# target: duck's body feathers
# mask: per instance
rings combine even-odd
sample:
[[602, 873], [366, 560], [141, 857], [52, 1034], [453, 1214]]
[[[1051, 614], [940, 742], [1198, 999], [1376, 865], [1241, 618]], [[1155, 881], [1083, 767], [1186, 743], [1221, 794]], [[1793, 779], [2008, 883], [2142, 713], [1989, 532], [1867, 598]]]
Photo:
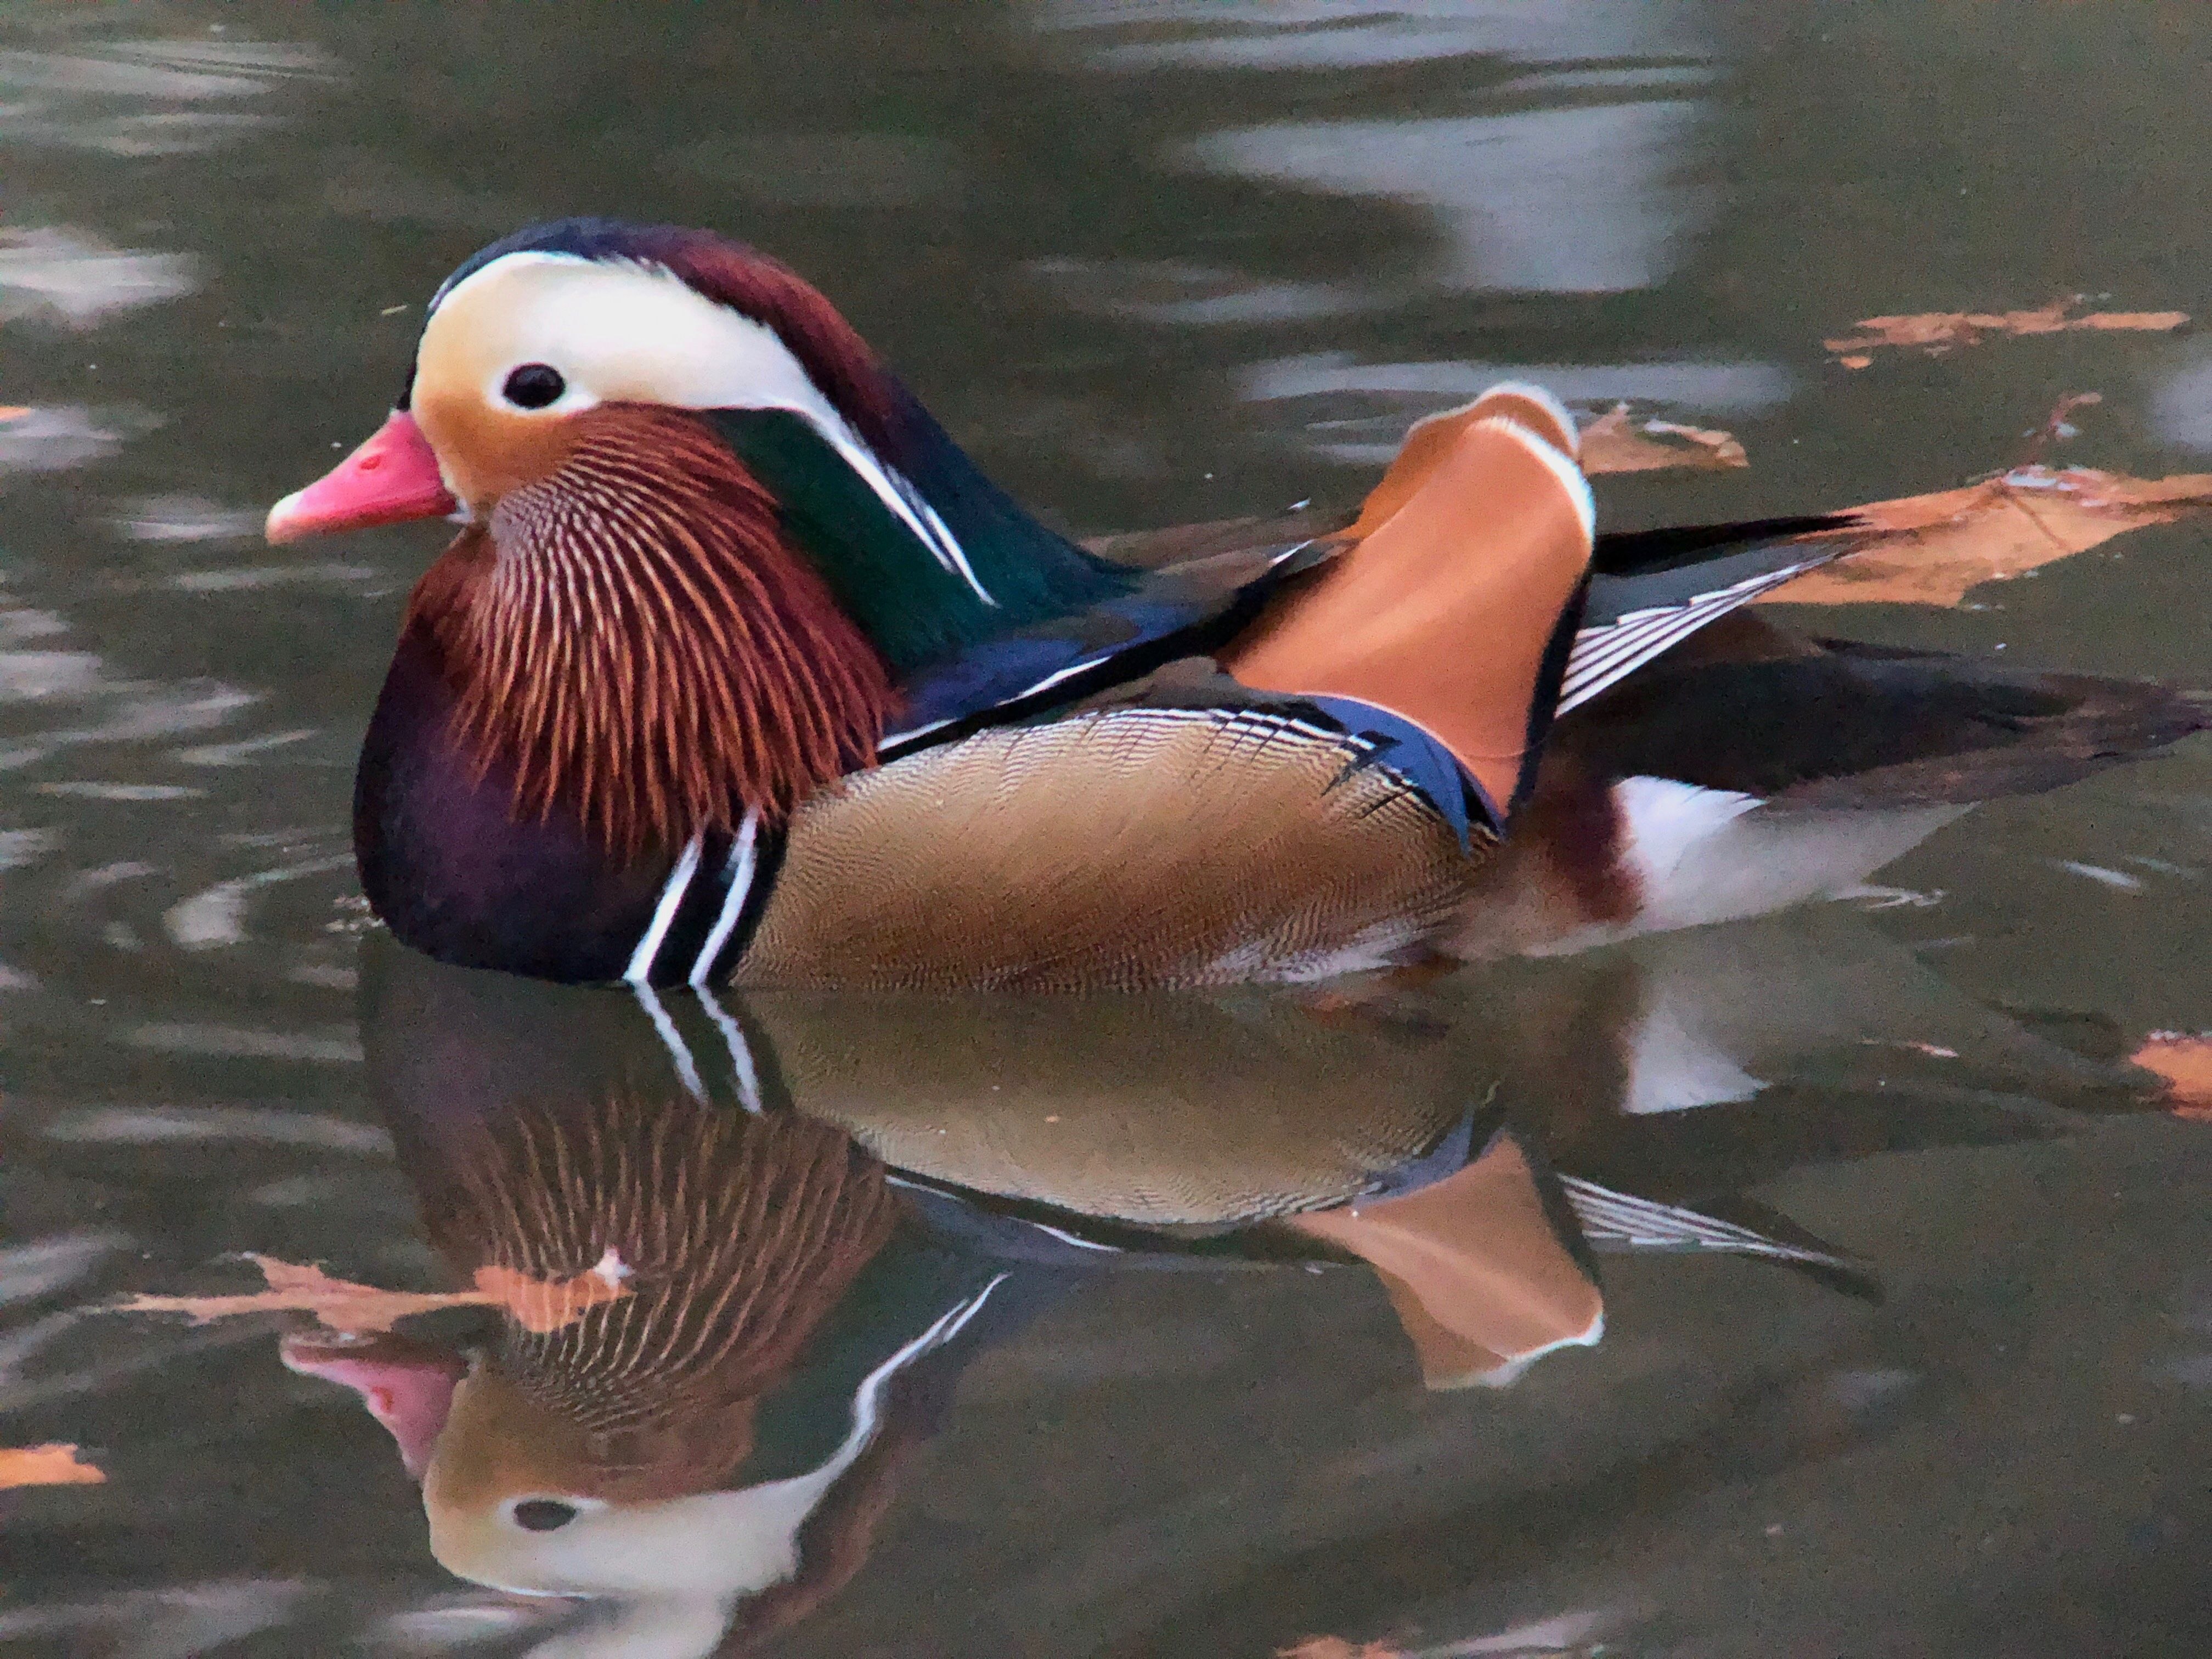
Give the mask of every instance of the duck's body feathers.
[[1559, 725], [1558, 750], [1592, 770], [1617, 777], [1643, 774], [1752, 796], [1774, 808], [1862, 809], [1957, 805], [2057, 787], [2212, 725], [2212, 704], [2202, 695], [2150, 683], [2009, 668], [1947, 653], [1832, 640], [1781, 637], [1790, 654], [1746, 657], [1719, 648], [1660, 662]]
[[901, 715], [878, 748], [884, 759], [964, 736], [989, 725], [1006, 724], [1062, 708], [1144, 676], [1179, 657], [1216, 651], [1247, 626], [1282, 585], [1334, 553], [1334, 544], [1303, 539], [1285, 544], [1267, 542], [1135, 575], [1129, 591], [1073, 613], [1005, 634], [921, 665], [901, 682]]
[[1087, 989], [1304, 980], [1419, 959], [1492, 843], [1486, 832], [1463, 843], [1460, 824], [1428, 794], [1412, 762], [1400, 772], [1382, 742], [1305, 700], [1187, 688], [1169, 677], [1048, 721], [988, 730], [854, 776], [810, 803], [793, 821], [782, 877], [737, 972], [741, 982], [932, 988]]

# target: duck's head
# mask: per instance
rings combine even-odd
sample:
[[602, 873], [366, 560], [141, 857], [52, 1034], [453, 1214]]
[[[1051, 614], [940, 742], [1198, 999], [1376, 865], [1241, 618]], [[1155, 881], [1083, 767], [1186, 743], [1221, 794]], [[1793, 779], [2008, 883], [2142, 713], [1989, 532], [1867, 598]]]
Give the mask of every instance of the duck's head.
[[531, 227], [478, 251], [434, 291], [403, 392], [383, 428], [325, 477], [276, 504], [266, 532], [277, 544], [322, 532], [442, 516], [486, 525], [517, 492], [558, 479], [590, 431], [623, 413], [746, 411], [788, 415], [815, 433], [919, 541], [933, 536], [900, 463], [913, 459], [898, 415], [899, 390], [854, 329], [817, 290], [773, 258], [705, 231], [579, 218]]
[[383, 428], [327, 476], [277, 503], [267, 522], [270, 540], [446, 515], [465, 524], [461, 538], [418, 590], [410, 618], [435, 635], [479, 751], [515, 766], [520, 804], [540, 814], [565, 803], [619, 845], [683, 840], [701, 827], [727, 828], [750, 805], [777, 816], [823, 781], [867, 760], [895, 701], [891, 681], [913, 665], [1115, 592], [1116, 574], [1036, 525], [988, 483], [818, 290], [774, 259], [708, 232], [581, 218], [534, 227], [489, 246], [461, 265], [433, 295], [404, 391]]

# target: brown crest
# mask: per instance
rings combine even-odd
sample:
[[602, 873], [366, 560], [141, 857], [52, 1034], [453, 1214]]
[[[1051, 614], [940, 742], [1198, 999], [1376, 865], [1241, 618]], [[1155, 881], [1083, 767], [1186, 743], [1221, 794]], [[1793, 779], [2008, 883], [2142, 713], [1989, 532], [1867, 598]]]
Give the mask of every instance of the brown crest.
[[811, 380], [872, 450], [897, 460], [901, 448], [890, 383], [871, 348], [829, 300], [798, 273], [769, 256], [708, 232], [671, 230], [642, 233], [637, 250], [639, 256], [664, 266], [696, 291], [769, 327], [799, 362]]
[[514, 770], [517, 813], [536, 818], [566, 807], [619, 854], [680, 847], [699, 830], [732, 831], [749, 807], [777, 823], [819, 785], [868, 763], [896, 698], [884, 663], [817, 573], [783, 539], [774, 499], [696, 417], [675, 410], [615, 404], [574, 417], [574, 447], [551, 475], [507, 495], [485, 526], [466, 531], [417, 586], [410, 612], [437, 640], [457, 687], [459, 732], [486, 772], [502, 761]]

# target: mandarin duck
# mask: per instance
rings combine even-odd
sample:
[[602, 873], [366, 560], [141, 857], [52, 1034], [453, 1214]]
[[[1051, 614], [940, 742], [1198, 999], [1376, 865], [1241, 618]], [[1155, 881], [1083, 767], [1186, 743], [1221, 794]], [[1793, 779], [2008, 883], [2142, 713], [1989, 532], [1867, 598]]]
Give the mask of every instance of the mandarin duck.
[[568, 981], [1077, 990], [1288, 981], [1580, 946], [1843, 893], [1984, 795], [2048, 787], [2205, 724], [2197, 703], [2155, 689], [2072, 677], [1997, 674], [1931, 655], [1793, 639], [1739, 607], [1853, 547], [1850, 520], [1835, 515], [1598, 536], [1572, 418], [1541, 389], [1510, 384], [1418, 426], [1357, 515], [1244, 521], [1085, 548], [1047, 529], [992, 483], [817, 290], [776, 262], [707, 232], [575, 219], [523, 230], [469, 258], [434, 294], [398, 406], [367, 444], [270, 514], [270, 539], [445, 514], [464, 527], [414, 589], [357, 771], [354, 838], [366, 896], [398, 938], [439, 959]]

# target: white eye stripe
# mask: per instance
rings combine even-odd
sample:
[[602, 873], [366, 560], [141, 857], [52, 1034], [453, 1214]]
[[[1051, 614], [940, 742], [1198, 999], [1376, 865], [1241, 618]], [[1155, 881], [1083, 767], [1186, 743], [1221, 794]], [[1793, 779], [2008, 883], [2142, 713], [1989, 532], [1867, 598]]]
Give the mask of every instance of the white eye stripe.
[[912, 482], [887, 464], [858, 435], [772, 328], [704, 296], [665, 270], [635, 264], [588, 260], [573, 255], [532, 252], [507, 254], [465, 277], [440, 296], [424, 330], [417, 370], [417, 399], [433, 398], [447, 362], [471, 364], [480, 394], [494, 409], [518, 411], [503, 394], [507, 377], [524, 364], [544, 363], [562, 373], [568, 385], [560, 398], [529, 414], [571, 415], [611, 402], [637, 401], [678, 408], [775, 410], [804, 418], [946, 570], [957, 573], [987, 605], [998, 604], [976, 574], [958, 538]]

